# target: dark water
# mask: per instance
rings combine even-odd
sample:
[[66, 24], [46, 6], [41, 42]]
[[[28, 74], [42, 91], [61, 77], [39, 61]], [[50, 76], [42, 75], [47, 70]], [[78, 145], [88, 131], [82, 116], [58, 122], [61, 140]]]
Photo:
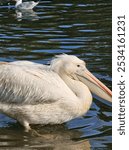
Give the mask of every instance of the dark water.
[[[46, 63], [56, 54], [64, 53], [76, 55], [87, 62], [88, 69], [111, 89], [111, 17], [111, 13], [112, 7], [111, 0], [59, 0], [47, 1], [43, 0], [33, 11], [20, 12], [16, 11], [13, 6], [12, 2], [10, 7], [5, 3], [0, 4], [0, 61], [29, 60], [41, 63]], [[62, 125], [46, 126], [44, 127], [40, 125], [32, 127], [37, 131], [43, 135], [43, 137], [39, 137], [35, 136], [30, 133], [25, 133], [23, 129], [16, 121], [9, 118], [4, 115], [0, 114], [0, 149], [30, 149], [53, 150], [111, 150], [111, 134], [112, 122], [111, 105], [94, 96], [94, 98], [92, 106], [88, 113], [81, 117]]]

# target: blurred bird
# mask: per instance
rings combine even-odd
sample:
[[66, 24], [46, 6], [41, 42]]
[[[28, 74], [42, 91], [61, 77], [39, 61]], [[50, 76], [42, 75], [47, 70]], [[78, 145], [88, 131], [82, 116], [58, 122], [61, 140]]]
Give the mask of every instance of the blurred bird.
[[38, 1], [36, 2], [34, 1], [22, 2], [22, 0], [12, 0], [16, 2], [15, 7], [17, 9], [21, 9], [19, 10], [24, 9], [26, 10], [27, 9], [32, 9], [40, 2]]

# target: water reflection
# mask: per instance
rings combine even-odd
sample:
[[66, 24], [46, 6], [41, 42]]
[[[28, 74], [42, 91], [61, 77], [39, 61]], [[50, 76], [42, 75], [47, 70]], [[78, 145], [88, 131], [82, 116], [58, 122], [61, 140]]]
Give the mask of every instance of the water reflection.
[[17, 20], [20, 21], [23, 19], [30, 20], [34, 21], [39, 19], [39, 18], [35, 11], [31, 10], [17, 10], [15, 11]]
[[[76, 55], [80, 58], [87, 62], [87, 66], [89, 70], [110, 88], [111, 88], [111, 49], [112, 45], [111, 34], [111, 18], [112, 14], [111, 12], [112, 8], [111, 1], [101, 0], [92, 1], [90, 0], [73, 0], [61, 0], [63, 1], [55, 0], [53, 1], [50, 0], [46, 1], [41, 1], [39, 5], [35, 8], [33, 12], [21, 12], [19, 17], [12, 4], [11, 5], [9, 10], [7, 4], [0, 5], [0, 61], [4, 61], [23, 60], [23, 59], [46, 64], [54, 55], [64, 53]], [[31, 135], [24, 133], [22, 128], [13, 120], [5, 116], [0, 114], [0, 146], [5, 147], [22, 148], [26, 145], [30, 145], [27, 147], [35, 147], [37, 146], [52, 149], [60, 147], [57, 149], [67, 149], [69, 150], [79, 148], [83, 150], [83, 145], [85, 148], [87, 144], [91, 149], [100, 148], [100, 147], [104, 150], [111, 149], [111, 129], [112, 123], [111, 105], [102, 102], [98, 97], [94, 96], [94, 98], [92, 106], [88, 113], [84, 116], [68, 122], [65, 126], [44, 127], [38, 126], [33, 128], [44, 134], [50, 133], [53, 135], [57, 134], [58, 140], [56, 140], [49, 138], [46, 142], [39, 137], [32, 137]], [[57, 147], [54, 147], [54, 141]]]
[[[88, 139], [82, 140], [75, 140], [77, 137], [81, 135], [82, 134], [78, 131], [75, 131], [69, 130], [63, 125], [58, 125], [52, 126], [48, 125], [43, 127], [44, 126], [40, 126], [32, 127], [37, 131], [39, 132], [41, 136], [32, 135], [31, 133], [24, 133], [18, 124], [12, 124], [10, 127], [2, 129], [2, 131], [0, 128], [0, 147], [2, 148], [6, 147], [10, 147], [29, 148], [45, 148], [49, 149], [50, 148], [56, 150], [86, 150], [84, 149], [90, 150], [90, 143]], [[19, 126], [19, 130], [18, 128]], [[15, 133], [14, 131], [15, 129]]]

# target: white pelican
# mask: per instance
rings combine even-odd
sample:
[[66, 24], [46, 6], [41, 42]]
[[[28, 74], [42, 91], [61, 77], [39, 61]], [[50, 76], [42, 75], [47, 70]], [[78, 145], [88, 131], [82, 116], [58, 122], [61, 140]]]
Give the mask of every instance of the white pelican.
[[23, 125], [26, 131], [29, 131], [31, 128], [29, 124], [60, 124], [68, 121], [74, 118], [81, 116], [86, 113], [89, 109], [91, 105], [92, 101], [92, 97], [91, 92], [95, 93], [97, 95], [102, 98], [111, 102], [112, 92], [106, 86], [87, 70], [85, 62], [76, 57], [72, 55], [63, 54], [55, 57], [48, 66], [28, 61], [16, 61], [8, 63], [9, 62], [1, 62], [0, 65], [0, 112], [5, 114], [19, 121], [19, 123]]
[[22, 0], [12, 0], [16, 2], [15, 7], [17, 9], [23, 10], [22, 9], [24, 10], [25, 8], [25, 10], [32, 9], [39, 3], [39, 1], [35, 2], [34, 1], [22, 2]]

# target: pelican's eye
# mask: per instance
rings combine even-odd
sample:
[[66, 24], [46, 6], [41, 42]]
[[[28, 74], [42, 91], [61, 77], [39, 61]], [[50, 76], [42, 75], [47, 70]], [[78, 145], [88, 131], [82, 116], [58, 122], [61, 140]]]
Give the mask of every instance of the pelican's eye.
[[80, 65], [77, 65], [77, 67], [80, 67]]

